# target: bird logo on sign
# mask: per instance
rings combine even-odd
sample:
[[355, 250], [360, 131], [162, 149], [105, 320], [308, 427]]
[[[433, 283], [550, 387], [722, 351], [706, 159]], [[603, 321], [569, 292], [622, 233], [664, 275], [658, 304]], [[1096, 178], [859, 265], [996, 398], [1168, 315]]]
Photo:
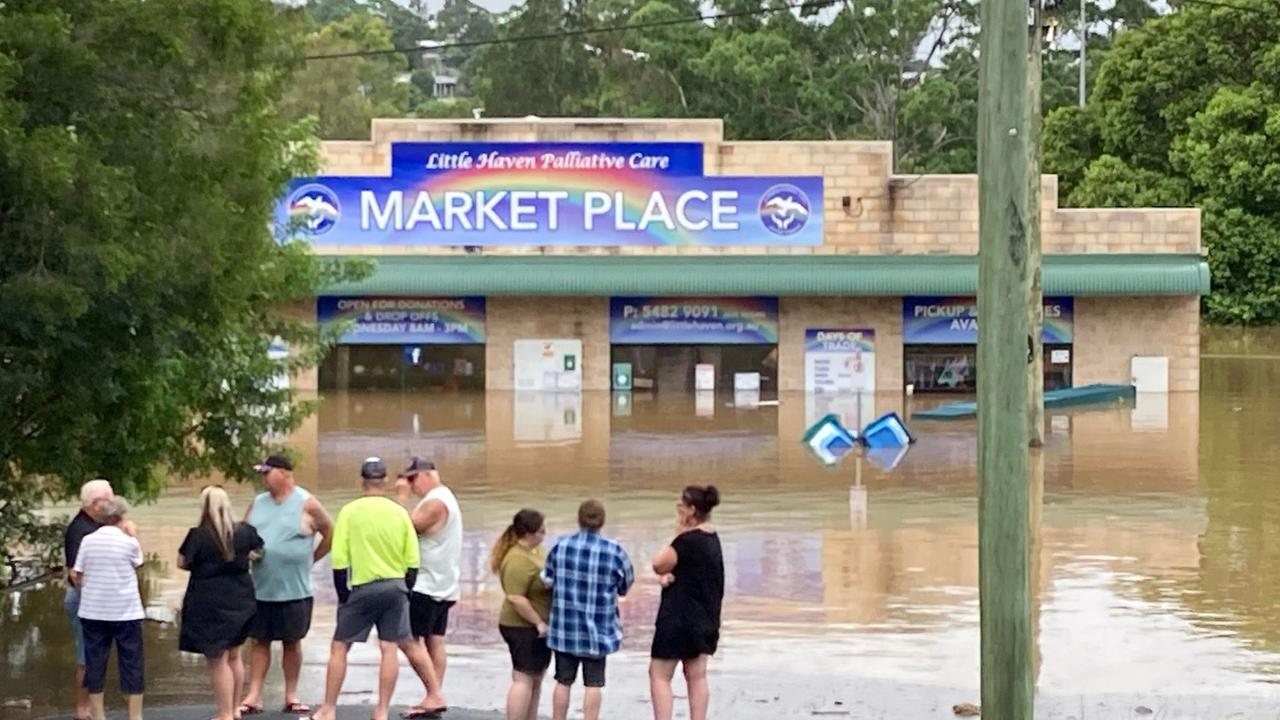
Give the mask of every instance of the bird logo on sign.
[[299, 222], [308, 234], [321, 235], [334, 227], [341, 216], [340, 205], [336, 195], [331, 189], [324, 185], [316, 183], [310, 183], [301, 187], [290, 196], [288, 207], [288, 213], [291, 221]]
[[777, 235], [791, 235], [800, 231], [806, 224], [810, 215], [811, 207], [809, 199], [805, 193], [793, 185], [784, 184], [771, 187], [762, 195], [759, 207], [761, 220], [766, 229]]

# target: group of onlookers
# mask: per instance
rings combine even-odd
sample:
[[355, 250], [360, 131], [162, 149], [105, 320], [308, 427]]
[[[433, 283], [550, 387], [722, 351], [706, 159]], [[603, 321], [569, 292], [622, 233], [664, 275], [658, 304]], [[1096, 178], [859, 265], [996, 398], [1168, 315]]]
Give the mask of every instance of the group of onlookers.
[[[346, 504], [333, 520], [318, 499], [295, 483], [291, 461], [275, 454], [256, 466], [265, 489], [237, 522], [227, 493], [217, 485], [202, 489], [200, 518], [181, 544], [176, 564], [191, 575], [181, 611], [180, 650], [205, 656], [219, 720], [238, 720], [263, 712], [262, 695], [274, 641], [283, 643], [284, 713], [333, 720], [352, 644], [366, 642], [375, 626], [380, 644], [379, 689], [373, 720], [387, 720], [402, 652], [425, 687], [424, 698], [401, 714], [408, 720], [439, 717], [448, 707], [441, 689], [447, 665], [445, 637], [450, 609], [461, 596], [462, 514], [457, 500], [431, 461], [415, 457], [392, 484], [383, 460], [369, 457], [360, 468], [363, 496]], [[572, 686], [582, 674], [584, 719], [596, 720], [601, 708], [607, 656], [619, 651], [622, 635], [617, 602], [635, 583], [632, 562], [619, 544], [601, 534], [607, 516], [601, 502], [587, 499], [578, 510], [578, 532], [562, 537], [544, 551], [545, 522], [540, 511], [521, 509], [493, 547], [490, 562], [505, 595], [499, 615], [499, 632], [509, 647], [514, 673], [506, 704], [509, 720], [535, 720], [543, 677], [554, 659], [553, 719], [566, 719]], [[104, 720], [103, 690], [111, 644], [116, 646], [120, 688], [127, 699], [129, 720], [141, 720], [144, 682], [141, 622], [145, 617], [135, 572], [144, 560], [126, 504], [105, 480], [92, 480], [81, 488], [81, 509], [64, 536], [69, 581], [64, 603], [77, 638], [76, 719]], [[655, 719], [668, 720], [672, 714], [671, 682], [677, 664], [683, 663], [692, 720], [705, 719], [708, 706], [707, 659], [718, 647], [724, 558], [709, 516], [720, 500], [715, 486], [688, 486], [676, 505], [677, 536], [651, 560], [663, 590], [651, 650], [650, 683]], [[339, 603], [326, 674], [323, 704], [313, 710], [299, 698], [303, 639], [309, 632], [313, 608], [312, 565], [329, 554]], [[247, 688], [240, 647], [252, 640]]]

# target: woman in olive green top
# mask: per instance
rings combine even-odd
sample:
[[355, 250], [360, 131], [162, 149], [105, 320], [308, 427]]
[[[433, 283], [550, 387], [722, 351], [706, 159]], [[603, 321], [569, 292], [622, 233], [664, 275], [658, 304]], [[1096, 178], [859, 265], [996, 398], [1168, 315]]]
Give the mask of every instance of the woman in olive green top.
[[552, 657], [546, 642], [547, 625], [551, 604], [551, 591], [539, 578], [546, 560], [546, 553], [540, 546], [545, 535], [544, 516], [536, 510], [521, 509], [494, 546], [490, 560], [491, 569], [499, 576], [505, 597], [499, 616], [499, 631], [509, 647], [513, 666], [513, 681], [507, 696], [507, 720], [536, 720], [541, 683]]

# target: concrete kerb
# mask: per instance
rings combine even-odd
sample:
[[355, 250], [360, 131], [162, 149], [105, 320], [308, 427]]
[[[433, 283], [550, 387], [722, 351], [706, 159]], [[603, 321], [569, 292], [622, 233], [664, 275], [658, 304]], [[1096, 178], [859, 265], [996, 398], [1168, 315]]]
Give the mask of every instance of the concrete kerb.
[[[186, 705], [182, 706], [145, 706], [144, 714], [148, 720], [210, 720], [215, 714], [215, 708], [211, 705]], [[502, 720], [505, 716], [500, 713], [485, 711], [478, 711], [452, 707], [440, 716], [444, 720]], [[372, 705], [342, 705], [337, 708], [336, 720], [370, 720]], [[262, 713], [250, 717], [256, 720], [299, 720], [305, 716], [288, 714], [269, 709]], [[122, 709], [107, 712], [106, 717], [110, 720], [125, 720], [127, 713]], [[389, 720], [400, 720], [399, 712], [403, 709], [393, 705]], [[50, 717], [37, 720], [65, 720], [65, 717]]]

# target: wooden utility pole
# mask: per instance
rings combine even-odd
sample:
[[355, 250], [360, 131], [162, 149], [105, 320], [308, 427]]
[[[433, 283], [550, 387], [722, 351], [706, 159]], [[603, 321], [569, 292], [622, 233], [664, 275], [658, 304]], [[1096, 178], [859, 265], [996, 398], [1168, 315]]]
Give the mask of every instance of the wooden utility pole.
[[1032, 720], [1033, 696], [1031, 653], [1028, 454], [1028, 398], [1027, 365], [1031, 342], [1026, 304], [1029, 295], [1028, 236], [1030, 224], [1039, 220], [1029, 212], [1028, 6], [1025, 0], [985, 0], [981, 9], [979, 128], [978, 147], [980, 241], [978, 297], [979, 327], [978, 360], [979, 530], [982, 716], [987, 720]]
[[1028, 211], [1031, 221], [1028, 227], [1028, 274], [1030, 278], [1028, 304], [1032, 356], [1028, 366], [1029, 418], [1030, 446], [1041, 447], [1044, 441], [1044, 362], [1042, 337], [1043, 317], [1043, 297], [1041, 277], [1042, 253], [1041, 228], [1041, 164], [1040, 160], [1042, 93], [1042, 36], [1044, 25], [1044, 0], [1031, 0], [1032, 18], [1028, 39], [1028, 160], [1029, 188]]

